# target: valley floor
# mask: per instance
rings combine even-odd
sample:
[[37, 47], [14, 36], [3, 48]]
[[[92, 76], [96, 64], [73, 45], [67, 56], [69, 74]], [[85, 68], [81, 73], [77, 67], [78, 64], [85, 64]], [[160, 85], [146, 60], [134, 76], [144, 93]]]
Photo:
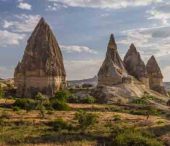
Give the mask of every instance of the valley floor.
[[[43, 119], [40, 112], [35, 110], [28, 112], [24, 110], [15, 110], [10, 108], [10, 106], [15, 100], [7, 100], [1, 99], [0, 102], [0, 145], [5, 146], [16, 145], [33, 146], [51, 146], [55, 145], [72, 146], [91, 146], [102, 145], [100, 146], [108, 145], [112, 145], [111, 142], [112, 129], [115, 125], [117, 126], [134, 127], [138, 129], [148, 130], [155, 135], [157, 139], [161, 139], [166, 145], [170, 144], [170, 115], [166, 113], [162, 112], [151, 114], [147, 114], [146, 110], [142, 109], [143, 108], [138, 106], [120, 105], [111, 105], [89, 104], [69, 104], [72, 110], [66, 111], [51, 111], [46, 110]], [[76, 114], [80, 109], [89, 113], [97, 114], [98, 119], [94, 125], [83, 130], [75, 128], [55, 130], [53, 126], [48, 123], [62, 118], [66, 123], [73, 125], [76, 127], [78, 123], [75, 117]]]

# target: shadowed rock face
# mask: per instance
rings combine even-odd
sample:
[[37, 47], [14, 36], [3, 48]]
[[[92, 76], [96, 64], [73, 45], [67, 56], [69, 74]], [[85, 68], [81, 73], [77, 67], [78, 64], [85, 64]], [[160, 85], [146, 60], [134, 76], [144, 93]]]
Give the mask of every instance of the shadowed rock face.
[[149, 77], [149, 85], [151, 89], [156, 91], [164, 95], [167, 95], [167, 93], [163, 85], [163, 76], [161, 72], [161, 70], [154, 56], [152, 56], [148, 61], [147, 65], [146, 66]]
[[113, 34], [110, 36], [110, 40], [108, 44], [107, 50], [106, 57], [99, 71], [98, 76], [98, 85], [106, 85], [110, 86], [122, 83], [125, 77], [126, 79], [128, 75], [125, 68], [124, 67], [123, 63], [118, 53], [117, 48]]
[[52, 96], [56, 91], [65, 86], [65, 79], [66, 75], [63, 63], [63, 59], [61, 51], [53, 33], [48, 25], [42, 17], [33, 32], [31, 36], [28, 40], [24, 55], [21, 62], [19, 62], [15, 70], [14, 76], [15, 80], [15, 83], [18, 89], [17, 90], [17, 94], [20, 98], [22, 96], [27, 97], [31, 97], [38, 93], [36, 92], [41, 92], [47, 95]]
[[125, 67], [128, 73], [133, 76], [140, 81], [141, 81], [148, 86], [148, 76], [147, 72], [146, 67], [142, 59], [141, 58], [140, 53], [139, 53], [134, 45], [135, 44], [131, 44], [131, 45], [127, 53], [124, 58], [124, 61]]

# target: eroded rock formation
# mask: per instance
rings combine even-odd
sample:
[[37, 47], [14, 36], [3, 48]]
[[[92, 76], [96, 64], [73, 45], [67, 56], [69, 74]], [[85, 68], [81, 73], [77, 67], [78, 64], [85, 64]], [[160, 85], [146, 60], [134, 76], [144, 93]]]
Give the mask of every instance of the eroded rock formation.
[[147, 73], [146, 67], [142, 59], [141, 58], [140, 53], [139, 53], [134, 45], [135, 44], [131, 44], [129, 49], [127, 53], [124, 58], [124, 64], [126, 69], [128, 73], [128, 74], [133, 76], [137, 79], [142, 82], [147, 86], [149, 86], [148, 74]]
[[148, 61], [147, 65], [146, 66], [149, 77], [149, 85], [151, 89], [160, 93], [164, 95], [167, 95], [167, 93], [163, 85], [163, 76], [161, 72], [161, 70], [154, 56], [152, 56]]
[[104, 61], [99, 71], [98, 76], [98, 85], [106, 85], [110, 86], [122, 83], [128, 76], [125, 68], [124, 67], [123, 62], [120, 57], [117, 50], [117, 47], [113, 34], [110, 36], [110, 40], [108, 44], [106, 56]]
[[56, 91], [64, 87], [65, 85], [65, 81], [66, 75], [63, 63], [63, 59], [61, 51], [57, 41], [52, 31], [49, 26], [42, 17], [33, 32], [30, 38], [28, 39], [26, 48], [21, 62], [19, 62], [15, 70], [14, 76], [15, 84], [17, 88], [17, 96], [22, 97], [32, 97], [38, 93], [36, 92], [40, 92], [44, 94], [49, 96], [53, 96]]

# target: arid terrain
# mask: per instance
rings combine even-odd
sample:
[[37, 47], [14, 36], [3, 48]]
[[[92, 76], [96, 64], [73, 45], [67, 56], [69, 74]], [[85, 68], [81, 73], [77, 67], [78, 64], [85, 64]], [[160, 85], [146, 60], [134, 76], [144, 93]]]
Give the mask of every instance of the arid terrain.
[[[69, 109], [65, 111], [61, 111], [49, 109], [43, 109], [43, 117], [42, 114], [42, 110], [40, 109], [34, 110], [17, 108], [15, 104], [17, 98], [5, 99], [1, 98], [0, 101], [0, 127], [0, 143], [5, 146], [12, 145], [42, 145], [47, 146], [56, 145], [73, 146], [71, 145], [79, 146], [112, 145], [116, 142], [114, 140], [114, 136], [116, 133], [116, 128], [118, 128], [120, 133], [120, 131], [126, 129], [130, 129], [132, 135], [134, 129], [144, 132], [148, 131], [152, 136], [147, 139], [151, 142], [151, 146], [163, 145], [163, 143], [169, 145], [170, 143], [170, 117], [168, 108], [164, 109], [160, 109], [153, 105], [148, 102], [147, 103], [148, 99], [141, 100], [134, 100], [134, 102], [129, 104], [117, 103], [111, 105], [105, 104], [97, 104], [92, 102], [86, 103], [68, 103]], [[82, 115], [91, 114], [96, 117], [95, 121], [91, 123], [86, 127], [81, 127], [79, 120], [75, 115], [81, 111], [86, 112]], [[123, 135], [125, 136], [121, 138], [128, 138], [128, 135]], [[118, 141], [117, 145], [121, 145], [121, 141]], [[118, 137], [121, 135], [117, 135]]]

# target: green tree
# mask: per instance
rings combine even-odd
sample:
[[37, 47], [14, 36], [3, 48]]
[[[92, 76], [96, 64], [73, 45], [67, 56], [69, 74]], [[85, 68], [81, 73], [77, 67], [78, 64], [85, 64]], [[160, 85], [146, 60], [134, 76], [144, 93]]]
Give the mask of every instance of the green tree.
[[97, 116], [96, 115], [92, 113], [88, 113], [84, 111], [80, 111], [76, 113], [75, 118], [77, 121], [78, 119], [79, 127], [84, 131], [85, 130], [89, 127], [95, 124], [96, 122], [97, 124]]

